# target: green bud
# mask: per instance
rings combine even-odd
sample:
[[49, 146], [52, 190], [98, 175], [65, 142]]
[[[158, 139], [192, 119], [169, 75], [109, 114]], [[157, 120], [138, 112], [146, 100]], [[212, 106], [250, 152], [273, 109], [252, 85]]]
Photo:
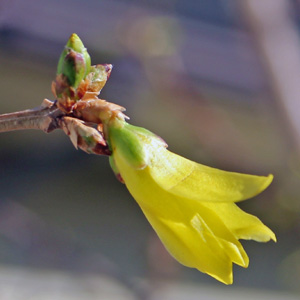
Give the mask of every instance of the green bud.
[[84, 77], [85, 71], [85, 64], [84, 59], [82, 55], [71, 50], [65, 57], [64, 60], [62, 71], [63, 75], [65, 75], [68, 79], [68, 84], [71, 86], [76, 88]]
[[63, 74], [67, 79], [70, 86], [77, 88], [80, 83], [86, 76], [90, 71], [91, 64], [91, 60], [89, 55], [81, 40], [76, 34], [72, 34], [67, 43], [60, 57], [57, 68], [57, 75]]

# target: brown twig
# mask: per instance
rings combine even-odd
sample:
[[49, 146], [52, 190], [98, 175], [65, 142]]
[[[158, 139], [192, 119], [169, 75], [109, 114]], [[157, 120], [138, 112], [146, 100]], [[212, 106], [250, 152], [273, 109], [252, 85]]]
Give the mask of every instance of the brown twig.
[[48, 133], [56, 129], [62, 129], [66, 135], [68, 135], [75, 148], [79, 148], [85, 152], [100, 155], [110, 155], [110, 151], [102, 133], [88, 123], [85, 123], [85, 119], [74, 116], [71, 112], [70, 114], [64, 112], [58, 108], [55, 102], [45, 99], [41, 106], [32, 109], [0, 115], [0, 133], [5, 132], [18, 130], [35, 129], [41, 130]]
[[38, 129], [48, 133], [60, 127], [60, 126], [57, 120], [65, 114], [57, 108], [55, 102], [45, 99], [42, 104], [42, 105], [36, 108], [32, 109], [0, 115], [0, 132], [5, 132], [17, 130], [34, 129]]

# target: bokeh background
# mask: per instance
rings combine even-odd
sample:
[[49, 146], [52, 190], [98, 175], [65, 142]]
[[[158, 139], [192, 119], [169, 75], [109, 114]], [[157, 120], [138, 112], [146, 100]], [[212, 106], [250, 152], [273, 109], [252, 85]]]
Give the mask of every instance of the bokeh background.
[[170, 150], [202, 163], [227, 170], [265, 175], [272, 172], [276, 178], [269, 189], [254, 199], [240, 204], [243, 209], [258, 216], [277, 233], [278, 242], [263, 244], [248, 241], [243, 243], [250, 257], [249, 269], [234, 268], [234, 285], [227, 287], [206, 275], [180, 265], [169, 256], [124, 186], [117, 181], [109, 167], [107, 157], [98, 157], [75, 150], [68, 138], [62, 132], [56, 131], [48, 135], [38, 131], [25, 131], [2, 133], [0, 139], [0, 300], [31, 299], [151, 299], [262, 299], [298, 299], [300, 294], [300, 100], [300, 0], [129, 0], [0, 0], [0, 114], [38, 106], [44, 98], [53, 99], [50, 87], [56, 71], [57, 60], [70, 34], [75, 32], [80, 36], [92, 57], [92, 63], [111, 63], [115, 66], [111, 76], [100, 97], [125, 106], [133, 124], [145, 127], [160, 135], [168, 142]]

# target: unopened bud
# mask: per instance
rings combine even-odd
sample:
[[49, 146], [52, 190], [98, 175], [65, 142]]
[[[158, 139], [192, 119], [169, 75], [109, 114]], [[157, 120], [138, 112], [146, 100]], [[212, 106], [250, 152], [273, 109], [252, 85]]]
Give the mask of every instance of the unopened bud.
[[57, 71], [57, 75], [61, 75], [65, 76], [67, 80], [70, 87], [77, 88], [80, 83], [90, 71], [91, 64], [91, 60], [89, 55], [81, 40], [76, 34], [72, 34], [67, 43], [60, 57], [58, 64]]

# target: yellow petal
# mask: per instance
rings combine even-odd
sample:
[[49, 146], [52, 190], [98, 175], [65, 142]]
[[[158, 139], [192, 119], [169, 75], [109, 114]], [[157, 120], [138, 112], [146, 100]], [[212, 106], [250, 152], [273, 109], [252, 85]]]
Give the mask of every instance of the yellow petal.
[[[204, 212], [202, 209], [201, 214], [197, 213], [190, 222], [193, 228], [197, 230], [201, 237], [210, 247], [212, 251], [217, 252], [217, 248], [222, 254], [226, 254], [226, 259], [239, 265], [243, 267], [248, 267], [249, 259], [241, 244], [228, 232], [226, 227], [220, 221], [213, 217], [218, 224], [217, 226], [210, 227], [207, 222], [208, 220], [210, 221], [212, 220], [206, 217], [206, 221], [202, 216]], [[223, 231], [220, 236], [216, 229], [218, 225], [222, 227]], [[211, 211], [210, 215], [213, 213]]]
[[263, 191], [272, 182], [273, 176], [271, 175], [266, 177], [260, 176], [250, 175], [224, 171], [199, 164], [195, 162], [191, 161], [169, 151], [164, 148], [160, 148], [154, 155], [152, 162], [153, 168], [151, 168], [151, 175], [156, 182], [164, 189], [175, 195], [178, 195], [201, 201], [220, 202], [235, 202], [244, 200], [253, 197]]
[[[218, 203], [218, 215], [222, 220], [227, 228], [234, 234], [237, 239], [244, 239], [249, 240], [251, 239], [260, 242], [266, 242], [271, 239], [276, 242], [276, 238], [275, 234], [256, 217], [241, 210], [238, 206], [233, 203]], [[201, 204], [209, 208], [215, 207], [213, 203], [209, 203], [205, 202]]]
[[119, 153], [125, 160], [135, 168], [143, 168], [148, 164], [150, 168], [149, 170], [154, 181], [164, 189], [177, 196], [180, 196], [200, 201], [219, 202], [238, 202], [253, 197], [261, 192], [270, 185], [273, 179], [273, 175], [266, 176], [258, 176], [225, 171], [210, 167], [194, 162], [169, 151], [165, 147], [164, 143], [152, 133], [144, 129], [125, 123], [123, 127], [111, 128], [110, 129], [112, 147], [121, 150]]
[[164, 244], [166, 248], [175, 259], [185, 266], [195, 268], [202, 272], [206, 273], [220, 281], [226, 284], [231, 284], [233, 279], [232, 272], [232, 262], [238, 263], [246, 268], [248, 264], [248, 258], [242, 247], [221, 239], [214, 235], [214, 234], [204, 221], [199, 214], [195, 215], [190, 224], [186, 224], [181, 222], [175, 222], [167, 219], [159, 218], [146, 210], [143, 210], [145, 215]]

